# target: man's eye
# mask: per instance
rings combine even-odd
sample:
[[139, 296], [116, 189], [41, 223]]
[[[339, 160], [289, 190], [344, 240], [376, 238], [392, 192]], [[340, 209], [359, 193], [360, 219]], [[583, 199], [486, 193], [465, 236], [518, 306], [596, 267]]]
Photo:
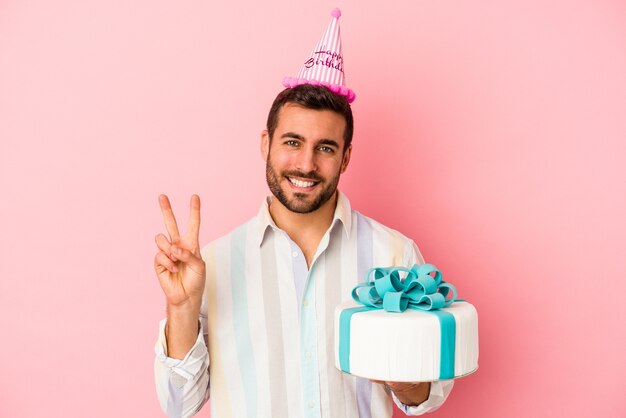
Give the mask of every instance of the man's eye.
[[288, 140], [290, 141], [286, 141], [286, 145], [293, 146], [297, 146], [298, 144], [298, 142], [294, 140]]
[[326, 146], [321, 146], [319, 149], [323, 152], [327, 153], [331, 153], [334, 152], [334, 149], [330, 147]]

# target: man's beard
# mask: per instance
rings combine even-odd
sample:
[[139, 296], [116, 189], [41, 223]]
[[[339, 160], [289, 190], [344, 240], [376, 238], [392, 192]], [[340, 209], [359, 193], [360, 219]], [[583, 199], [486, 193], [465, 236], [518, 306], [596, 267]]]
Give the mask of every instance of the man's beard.
[[280, 178], [272, 166], [270, 157], [268, 155], [266, 166], [266, 179], [270, 190], [277, 199], [288, 209], [293, 212], [305, 214], [310, 213], [318, 209], [332, 197], [336, 191], [340, 176], [339, 173], [328, 182], [324, 182], [322, 178], [313, 173], [305, 173], [294, 171], [284, 172], [282, 176], [289, 183], [288, 177], [295, 177], [303, 179], [308, 179], [319, 182], [315, 187], [323, 187], [313, 201], [307, 201], [307, 197], [312, 193], [301, 193], [295, 192], [292, 200], [289, 200], [280, 185]]

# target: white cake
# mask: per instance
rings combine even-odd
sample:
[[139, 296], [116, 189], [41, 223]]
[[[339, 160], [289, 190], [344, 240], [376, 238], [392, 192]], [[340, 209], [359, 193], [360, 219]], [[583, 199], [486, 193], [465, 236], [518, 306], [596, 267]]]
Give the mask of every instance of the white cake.
[[[478, 325], [477, 312], [473, 305], [463, 301], [454, 303], [448, 307], [437, 311], [452, 314], [455, 324], [453, 347], [442, 348], [450, 354], [443, 354], [447, 366], [442, 366], [441, 323], [435, 311], [426, 311], [409, 309], [401, 313], [389, 312], [379, 309], [355, 313], [350, 317], [348, 330], [344, 327], [341, 334], [345, 336], [349, 335], [349, 341], [344, 337], [340, 342], [340, 315], [344, 310], [363, 306], [350, 300], [338, 306], [335, 312], [335, 364], [338, 369], [351, 374], [369, 379], [400, 382], [434, 381], [464, 376], [478, 370]], [[343, 358], [340, 360], [340, 344], [342, 344]], [[441, 373], [447, 367], [447, 372]]]

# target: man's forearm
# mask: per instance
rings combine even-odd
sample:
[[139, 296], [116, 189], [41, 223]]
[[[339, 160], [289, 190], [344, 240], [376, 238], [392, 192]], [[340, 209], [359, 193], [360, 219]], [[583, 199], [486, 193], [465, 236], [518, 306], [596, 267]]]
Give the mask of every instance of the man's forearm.
[[200, 304], [192, 304], [178, 307], [170, 306], [167, 307], [167, 322], [165, 330], [167, 345], [167, 356], [176, 359], [183, 359], [187, 353], [193, 346], [197, 338], [199, 330], [198, 321]]

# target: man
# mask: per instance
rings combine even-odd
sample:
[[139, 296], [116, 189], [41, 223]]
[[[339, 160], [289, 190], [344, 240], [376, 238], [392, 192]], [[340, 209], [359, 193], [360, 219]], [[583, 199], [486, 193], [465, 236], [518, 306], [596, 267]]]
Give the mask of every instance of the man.
[[211, 397], [212, 416], [307, 417], [390, 417], [392, 412], [390, 395], [405, 413], [417, 415], [434, 410], [444, 402], [452, 387], [452, 381], [417, 383], [374, 382], [337, 371], [334, 365], [334, 310], [338, 303], [349, 298], [352, 287], [364, 279], [363, 274], [372, 266], [422, 264], [423, 260], [412, 240], [350, 209], [348, 198], [336, 189], [341, 175], [347, 168], [351, 158], [353, 124], [351, 108], [346, 98], [324, 87], [304, 84], [282, 91], [274, 101], [261, 140], [261, 153], [266, 162], [266, 179], [273, 196], [264, 201], [258, 215], [229, 234], [199, 250], [200, 201], [197, 195], [192, 196], [189, 227], [186, 236], [180, 236], [167, 196], [158, 197], [170, 239], [161, 233], [155, 238], [159, 251], [155, 258], [155, 269], [167, 300], [167, 318], [161, 322], [159, 340], [156, 345], [155, 376], [158, 396], [163, 409], [170, 417], [191, 416]]

